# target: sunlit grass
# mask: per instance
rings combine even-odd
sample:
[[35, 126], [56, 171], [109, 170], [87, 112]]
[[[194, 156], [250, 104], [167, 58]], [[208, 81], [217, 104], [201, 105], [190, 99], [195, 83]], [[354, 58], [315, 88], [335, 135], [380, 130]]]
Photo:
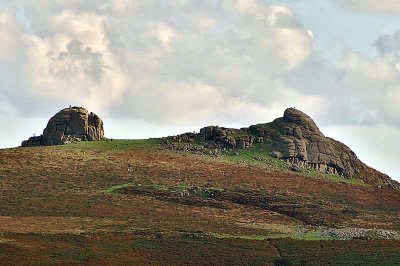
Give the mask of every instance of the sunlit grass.
[[129, 183], [117, 185], [101, 190], [101, 192], [108, 193], [114, 193], [116, 190], [127, 187], [132, 187], [135, 185], [131, 182]]
[[336, 238], [324, 237], [319, 235], [320, 231], [308, 231], [304, 233], [290, 233], [280, 232], [268, 233], [268, 232], [262, 235], [240, 235], [232, 234], [212, 233], [210, 234], [212, 237], [224, 239], [235, 239], [252, 240], [256, 240], [279, 239], [285, 239], [283, 238], [302, 240], [312, 241], [319, 240], [339, 240]]
[[145, 189], [152, 190], [165, 191], [169, 191], [177, 193], [180, 193], [184, 191], [190, 191], [192, 196], [193, 195], [203, 198], [207, 198], [213, 193], [217, 191], [224, 191], [223, 189], [212, 187], [197, 187], [188, 185], [184, 183], [181, 183], [177, 185], [169, 185], [146, 182], [140, 184], [136, 183], [129, 182], [124, 184], [117, 185], [107, 188], [100, 190], [101, 192], [108, 193], [113, 193], [120, 189], [128, 187]]
[[[256, 144], [248, 149], [234, 149], [221, 153], [221, 156], [211, 159], [214, 159], [225, 162], [240, 164], [248, 164], [289, 172], [289, 164], [279, 159], [275, 158], [270, 155], [271, 150], [270, 145], [264, 144]], [[88, 141], [78, 142], [60, 146], [55, 146], [56, 149], [68, 149], [95, 150], [104, 152], [104, 154], [99, 155], [98, 158], [104, 160], [108, 160], [108, 153], [111, 152], [127, 151], [132, 150], [153, 150], [159, 148], [161, 143], [161, 139], [137, 139], [133, 140], [123, 139], [109, 139], [105, 141]], [[370, 186], [359, 179], [349, 178], [343, 178], [337, 175], [321, 173], [315, 170], [309, 169], [303, 169], [298, 173], [308, 176], [319, 178], [324, 178], [334, 182], [346, 183], [346, 184], [358, 186]]]
[[56, 146], [61, 149], [68, 149], [72, 148], [83, 149], [106, 151], [123, 151], [139, 149], [153, 149], [157, 147], [157, 145], [161, 143], [161, 139], [137, 139], [133, 140], [121, 139], [110, 139], [102, 141], [86, 141], [71, 143], [66, 145]]
[[[249, 149], [234, 149], [225, 154], [218, 158], [219, 160], [236, 163], [250, 164], [253, 165], [262, 166], [287, 172], [291, 172], [289, 169], [289, 164], [279, 159], [275, 158], [270, 155], [271, 149], [269, 145], [261, 144], [257, 144]], [[352, 178], [344, 178], [337, 175], [331, 174], [325, 174], [312, 169], [302, 169], [299, 173], [303, 175], [320, 178], [324, 178], [334, 182], [344, 183], [357, 186], [370, 186], [362, 181], [363, 180]]]

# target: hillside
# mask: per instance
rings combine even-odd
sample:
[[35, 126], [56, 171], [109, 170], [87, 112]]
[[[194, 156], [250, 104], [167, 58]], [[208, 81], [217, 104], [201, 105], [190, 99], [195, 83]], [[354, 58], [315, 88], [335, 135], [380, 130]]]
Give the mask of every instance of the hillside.
[[[287, 163], [291, 170], [299, 172], [312, 171], [337, 176], [343, 179], [356, 179], [363, 183], [383, 188], [400, 189], [400, 184], [384, 174], [368, 166], [359, 160], [356, 154], [344, 144], [331, 138], [325, 137], [313, 120], [306, 114], [294, 108], [287, 108], [284, 113], [283, 117], [275, 119], [273, 122], [262, 124], [253, 125], [247, 128], [238, 129], [215, 126], [210, 126], [200, 129], [200, 133], [189, 133], [165, 138], [164, 142], [170, 149], [187, 151], [218, 156], [230, 154], [233, 149], [242, 151], [251, 148], [256, 148], [264, 159], [277, 158]], [[257, 160], [257, 155], [253, 153], [253, 160]]]
[[[363, 265], [394, 265], [399, 261], [400, 191], [392, 188], [370, 184], [356, 177], [343, 177], [306, 168], [291, 171], [292, 163], [271, 156], [270, 146], [253, 144], [245, 149], [237, 146], [221, 152], [219, 147], [195, 152], [194, 146], [202, 144], [196, 140], [192, 142], [174, 137], [176, 141], [170, 139], [131, 140], [113, 140], [93, 142], [78, 142], [65, 145], [7, 149], [0, 150], [0, 265], [22, 264], [30, 265], [63, 264], [124, 264], [149, 265], [178, 264], [213, 265], [217, 264], [244, 265], [351, 265], [355, 261]], [[128, 164], [131, 164], [132, 174], [127, 173]]]

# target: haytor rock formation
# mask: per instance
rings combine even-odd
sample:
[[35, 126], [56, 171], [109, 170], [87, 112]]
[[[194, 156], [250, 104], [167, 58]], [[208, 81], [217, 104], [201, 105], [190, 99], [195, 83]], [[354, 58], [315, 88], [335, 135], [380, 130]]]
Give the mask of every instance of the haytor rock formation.
[[91, 112], [89, 113], [85, 108], [77, 107], [70, 107], [62, 110], [52, 117], [49, 121], [41, 136], [32, 137], [27, 140], [23, 141], [21, 146], [25, 147], [34, 146], [43, 146], [60, 145], [76, 141], [96, 141], [104, 139], [104, 134], [103, 121], [95, 114]]
[[271, 145], [272, 150], [271, 155], [278, 158], [288, 161], [301, 167], [313, 168], [321, 172], [337, 174], [346, 177], [351, 177], [355, 174], [360, 173], [364, 166], [352, 150], [342, 143], [333, 139], [325, 137], [311, 118], [302, 112], [293, 108], [289, 108], [284, 113], [283, 118], [279, 118], [272, 122], [274, 128], [280, 132]]
[[176, 136], [165, 138], [164, 142], [173, 147], [177, 147], [174, 143], [181, 142], [200, 143], [204, 149], [196, 145], [191, 144], [184, 149], [191, 150], [214, 154], [213, 150], [240, 149], [245, 149], [260, 145], [273, 157], [278, 158], [287, 162], [290, 170], [297, 171], [304, 169], [312, 169], [322, 173], [333, 174], [346, 178], [354, 178], [363, 180], [366, 183], [374, 184], [383, 187], [400, 188], [400, 184], [393, 180], [388, 176], [377, 171], [361, 162], [353, 151], [344, 144], [331, 138], [324, 136], [315, 123], [308, 115], [294, 108], [289, 108], [285, 110], [283, 117], [275, 119], [273, 122], [254, 125], [247, 128], [236, 129], [213, 126], [209, 126], [201, 129], [199, 133], [188, 133]]

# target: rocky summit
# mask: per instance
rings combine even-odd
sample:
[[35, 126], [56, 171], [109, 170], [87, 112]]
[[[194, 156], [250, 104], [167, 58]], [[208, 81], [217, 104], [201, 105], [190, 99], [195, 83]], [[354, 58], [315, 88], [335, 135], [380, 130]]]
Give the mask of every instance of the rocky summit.
[[351, 177], [355, 174], [359, 174], [364, 166], [352, 150], [342, 143], [324, 136], [311, 118], [302, 112], [293, 108], [289, 108], [284, 113], [283, 118], [276, 119], [273, 123], [273, 127], [280, 132], [272, 144], [272, 151], [271, 155], [288, 161], [302, 167], [313, 168], [322, 172], [336, 174], [346, 177]]
[[76, 141], [95, 141], [104, 139], [104, 134], [103, 121], [95, 114], [81, 107], [69, 107], [60, 111], [50, 119], [42, 135], [32, 137], [27, 140], [23, 141], [21, 146], [25, 147], [34, 146], [45, 146], [60, 145]]
[[163, 142], [176, 148], [176, 142], [185, 142], [194, 143], [188, 146], [184, 146], [186, 150], [200, 151], [202, 152], [216, 154], [220, 151], [234, 149], [247, 149], [257, 145], [261, 145], [269, 151], [269, 155], [287, 162], [290, 170], [297, 171], [304, 169], [309, 169], [328, 174], [334, 174], [346, 178], [353, 178], [360, 179], [367, 183], [394, 188], [400, 188], [399, 184], [386, 175], [379, 172], [369, 167], [359, 160], [354, 152], [344, 144], [329, 137], [325, 137], [313, 120], [307, 115], [301, 111], [294, 108], [289, 108], [285, 110], [283, 117], [275, 119], [273, 122], [262, 124], [253, 125], [247, 128], [236, 129], [214, 126], [210, 126], [202, 128], [199, 133], [188, 133], [176, 136], [165, 138]]

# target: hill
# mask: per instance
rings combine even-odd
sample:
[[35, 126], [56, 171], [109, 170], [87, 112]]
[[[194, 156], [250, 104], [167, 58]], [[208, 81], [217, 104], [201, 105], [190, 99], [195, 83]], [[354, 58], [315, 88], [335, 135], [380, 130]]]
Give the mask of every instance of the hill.
[[202, 128], [199, 133], [188, 133], [177, 136], [165, 138], [165, 143], [170, 144], [170, 148], [214, 155], [222, 155], [234, 149], [242, 150], [255, 147], [262, 150], [262, 156], [275, 157], [288, 163], [293, 171], [312, 170], [326, 174], [332, 174], [347, 179], [356, 179], [367, 184], [395, 189], [400, 189], [400, 184], [384, 174], [368, 166], [360, 161], [352, 150], [344, 144], [331, 138], [325, 137], [311, 118], [303, 112], [294, 108], [285, 109], [284, 116], [269, 123], [253, 125], [247, 128], [236, 129], [213, 126]]
[[[351, 176], [337, 170], [323, 171], [311, 165], [314, 148], [307, 141], [311, 138], [302, 127], [301, 132], [305, 145], [290, 150], [278, 145], [285, 135], [285, 143], [297, 143], [298, 134], [285, 127], [290, 123], [284, 117], [273, 122], [243, 129], [207, 128], [200, 131], [162, 139], [130, 140], [79, 141], [63, 145], [0, 149], [0, 265], [90, 264], [143, 265], [188, 264], [203, 265], [396, 265], [400, 259], [400, 191], [389, 185], [390, 179], [382, 178], [380, 173], [365, 166], [354, 157], [343, 158], [337, 153], [344, 170], [349, 165], [355, 169]], [[347, 149], [331, 139], [323, 139], [333, 149]], [[235, 146], [221, 146], [220, 139], [235, 140]], [[369, 170], [380, 178], [374, 179], [367, 175]], [[356, 171], [361, 164], [368, 172]], [[299, 162], [300, 155], [310, 163]], [[267, 128], [262, 135], [255, 132]]]

